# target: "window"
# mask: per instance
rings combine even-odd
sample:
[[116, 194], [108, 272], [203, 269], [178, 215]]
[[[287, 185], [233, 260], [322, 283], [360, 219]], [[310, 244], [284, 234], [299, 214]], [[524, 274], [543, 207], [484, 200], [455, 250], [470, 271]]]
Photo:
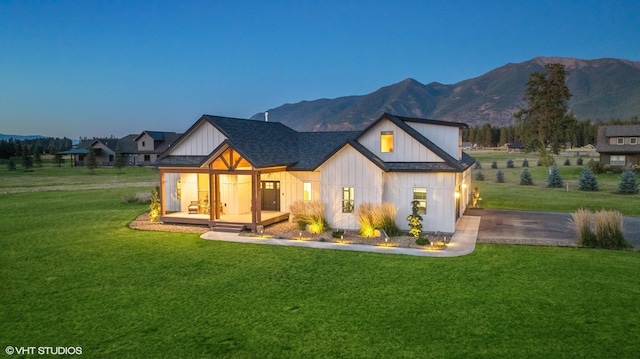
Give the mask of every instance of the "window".
[[353, 213], [354, 211], [354, 188], [352, 187], [343, 187], [343, 191], [342, 210], [343, 213]]
[[426, 192], [426, 188], [419, 188], [415, 187], [413, 191], [413, 199], [414, 201], [418, 201], [418, 214], [426, 214], [426, 201], [427, 197]]
[[146, 162], [150, 162], [150, 155], [144, 155], [144, 161]]
[[393, 131], [382, 131], [380, 136], [381, 150], [382, 153], [392, 153], [393, 151], [394, 140]]
[[636, 145], [638, 144], [637, 139], [637, 137], [631, 137], [633, 138], [629, 138], [629, 144], [632, 145]]
[[145, 141], [142, 141], [142, 147], [145, 147], [146, 146]]
[[625, 156], [623, 155], [611, 155], [610, 158], [610, 165], [615, 166], [624, 166], [625, 164]]
[[623, 145], [624, 143], [624, 139], [623, 137], [619, 137], [618, 139], [617, 137], [617, 144], [619, 145]]
[[312, 200], [311, 183], [309, 182], [304, 182], [303, 185], [303, 200], [306, 201], [310, 201]]

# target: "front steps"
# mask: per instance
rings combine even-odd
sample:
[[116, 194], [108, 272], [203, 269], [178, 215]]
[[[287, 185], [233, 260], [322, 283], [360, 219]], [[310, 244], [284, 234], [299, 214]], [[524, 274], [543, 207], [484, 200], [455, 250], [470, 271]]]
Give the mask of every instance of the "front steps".
[[209, 229], [214, 232], [234, 233], [238, 233], [242, 232], [245, 228], [245, 225], [240, 223], [217, 222], [216, 222], [214, 226]]

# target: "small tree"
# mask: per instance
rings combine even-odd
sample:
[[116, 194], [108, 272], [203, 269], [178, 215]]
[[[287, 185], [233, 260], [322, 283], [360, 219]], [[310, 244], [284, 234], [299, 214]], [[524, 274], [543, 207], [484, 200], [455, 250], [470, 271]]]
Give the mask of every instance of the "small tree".
[[496, 181], [499, 183], [504, 183], [504, 174], [502, 170], [498, 170], [496, 174]]
[[40, 152], [37, 148], [36, 148], [34, 156], [34, 163], [36, 167], [42, 167], [43, 162], [42, 159]]
[[585, 166], [579, 178], [579, 190], [588, 191], [598, 191], [598, 182], [596, 177], [590, 169], [590, 168]]
[[529, 163], [527, 159], [525, 158], [522, 163], [522, 167], [528, 168], [529, 167]]
[[89, 148], [88, 151], [86, 158], [86, 166], [89, 170], [93, 172], [98, 166], [97, 159], [93, 151], [93, 149]]
[[638, 180], [636, 175], [631, 168], [627, 167], [620, 177], [620, 183], [619, 181], [617, 192], [623, 194], [636, 194], [639, 192], [638, 185]]
[[566, 158], [564, 162], [565, 167], [566, 166], [570, 166], [571, 164], [571, 162], [569, 158]]
[[578, 166], [582, 166], [583, 164], [583, 159], [582, 157], [578, 157], [576, 161], [576, 163]]
[[534, 184], [530, 173], [527, 168], [524, 168], [521, 173], [520, 176], [520, 185], [532, 185]]
[[509, 168], [514, 168], [514, 161], [512, 159], [508, 159], [506, 163], [506, 167]]
[[561, 176], [557, 167], [557, 166], [553, 165], [550, 169], [549, 171], [548, 180], [548, 187], [553, 188], [562, 188], [563, 186], [563, 180]]
[[159, 190], [157, 186], [155, 186], [152, 190], [150, 209], [149, 218], [151, 223], [152, 222], [160, 222], [161, 207], [159, 194]]
[[484, 181], [485, 177], [481, 170], [476, 170], [474, 174], [474, 176], [475, 180], [480, 181]]
[[117, 146], [116, 144], [115, 160], [114, 167], [118, 169], [119, 171], [126, 166], [125, 165], [125, 160], [122, 154], [119, 144]]
[[474, 169], [478, 170], [481, 169], [482, 169], [482, 167], [480, 161], [476, 161]]
[[408, 223], [410, 227], [409, 233], [416, 239], [416, 241], [420, 239], [422, 232], [422, 223], [423, 218], [419, 215], [419, 201], [415, 200], [411, 202], [412, 208], [412, 213], [407, 218]]
[[24, 169], [24, 171], [31, 171], [31, 170], [33, 166], [33, 158], [28, 147], [24, 147], [22, 151], [22, 157], [21, 155], [22, 161], [22, 165]]
[[53, 161], [54, 163], [57, 167], [61, 167], [64, 162], [64, 158], [63, 157], [58, 149], [54, 149], [53, 153], [54, 157]]
[[10, 158], [8, 162], [8, 170], [11, 171], [15, 171], [16, 169], [16, 165], [14, 160], [12, 159], [14, 158]]
[[497, 162], [494, 160], [491, 165], [492, 170], [493, 169], [497, 169], [498, 167]]

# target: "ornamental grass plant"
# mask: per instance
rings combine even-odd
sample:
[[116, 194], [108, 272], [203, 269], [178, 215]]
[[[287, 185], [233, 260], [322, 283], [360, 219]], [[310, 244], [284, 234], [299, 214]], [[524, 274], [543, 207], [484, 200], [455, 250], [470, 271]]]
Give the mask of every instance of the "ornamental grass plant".
[[297, 222], [299, 230], [305, 230], [308, 225], [308, 230], [312, 233], [321, 233], [328, 230], [328, 224], [325, 218], [324, 205], [321, 201], [305, 201], [299, 200], [292, 203], [289, 208], [293, 217], [293, 221]]

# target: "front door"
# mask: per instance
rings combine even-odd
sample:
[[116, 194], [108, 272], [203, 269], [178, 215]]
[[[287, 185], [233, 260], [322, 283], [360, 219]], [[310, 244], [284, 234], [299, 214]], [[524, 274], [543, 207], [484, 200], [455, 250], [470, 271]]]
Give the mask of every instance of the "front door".
[[261, 181], [261, 200], [262, 206], [261, 210], [272, 211], [280, 211], [280, 198], [279, 193], [280, 181]]

